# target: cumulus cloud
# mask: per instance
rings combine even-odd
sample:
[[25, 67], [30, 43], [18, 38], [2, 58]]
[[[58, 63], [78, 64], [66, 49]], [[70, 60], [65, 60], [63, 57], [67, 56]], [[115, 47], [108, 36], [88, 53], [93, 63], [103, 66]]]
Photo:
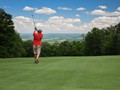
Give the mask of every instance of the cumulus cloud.
[[80, 11], [87, 10], [85, 8], [81, 7], [79, 8], [76, 9], [76, 10]]
[[62, 23], [67, 24], [65, 23], [69, 24], [70, 22], [70, 24], [74, 23], [78, 23], [82, 21], [81, 20], [77, 18], [65, 18], [61, 16], [60, 17], [58, 16], [52, 16], [54, 17], [50, 17], [48, 20], [49, 23], [61, 24]]
[[34, 30], [32, 19], [27, 17], [22, 16], [18, 16], [13, 19], [13, 20], [15, 28], [16, 31], [20, 33], [28, 33], [33, 32], [33, 28]]
[[58, 7], [58, 9], [63, 10], [73, 10], [71, 8], [63, 7]]
[[68, 33], [75, 32], [76, 28], [77, 28], [76, 23], [80, 23], [82, 21], [80, 19], [76, 18], [65, 18], [61, 16], [55, 16], [51, 17], [46, 21], [43, 23], [43, 26], [38, 26], [41, 24], [37, 23], [38, 28], [39, 27], [41, 27], [45, 30], [47, 31], [45, 32], [56, 33]]
[[105, 28], [110, 26], [113, 25], [114, 25], [120, 22], [120, 16], [116, 17], [112, 17], [102, 16], [103, 17], [98, 17], [93, 19], [90, 23], [87, 23], [81, 26], [83, 28], [85, 28], [83, 29], [89, 31], [94, 27], [96, 27], [102, 29], [100, 28]]
[[17, 16], [16, 19], [17, 20], [25, 23], [30, 22], [30, 18], [29, 18], [22, 16]]
[[34, 10], [34, 13], [39, 14], [48, 14], [48, 15], [56, 13], [56, 11], [50, 8], [46, 7], [42, 7], [42, 9], [34, 8], [26, 6], [23, 8], [23, 10], [28, 11]]
[[78, 14], [76, 14], [76, 17], [80, 17], [80, 15]]
[[118, 7], [117, 10], [120, 11], [120, 7]]
[[107, 6], [99, 5], [98, 7], [101, 9], [107, 9]]
[[[63, 33], [64, 30], [64, 33], [73, 32], [73, 33], [77, 30], [77, 26], [79, 26], [75, 24], [78, 24], [82, 21], [78, 18], [65, 18], [61, 16], [52, 16], [54, 17], [50, 17], [48, 20], [40, 22], [39, 20], [36, 20], [36, 26], [39, 28], [43, 29], [43, 32], [46, 33]], [[15, 27], [16, 30], [20, 33], [32, 33], [34, 28], [33, 25], [32, 19], [30, 18], [29, 18], [22, 16], [18, 16], [13, 19]]]
[[95, 15], [110, 16], [120, 16], [120, 12], [116, 11], [112, 12], [108, 12], [101, 10], [93, 10], [95, 11], [91, 11], [90, 14]]
[[[36, 22], [36, 26], [37, 28], [41, 28], [43, 31], [43, 33], [86, 33], [92, 29], [94, 27], [103, 28], [111, 26], [109, 25], [114, 25], [118, 23], [119, 21], [120, 23], [120, 16], [113, 17], [109, 16], [111, 17], [107, 16], [103, 16], [95, 18], [92, 20], [90, 21], [92, 22], [82, 24], [80, 19], [78, 18], [65, 18], [62, 16], [54, 16], [49, 18], [47, 18], [49, 19], [45, 21], [35, 20]], [[20, 33], [32, 33], [34, 31], [34, 27], [33, 23], [32, 18], [30, 18], [22, 16], [18, 16], [13, 19], [15, 27], [15, 31], [16, 30]]]
[[102, 16], [104, 17], [99, 17], [92, 20], [92, 23], [96, 23], [101, 22], [99, 23], [106, 24], [104, 23], [110, 24], [118, 22], [120, 22], [120, 16], [116, 17], [110, 17]]
[[50, 8], [46, 7], [42, 7], [42, 9], [37, 9], [36, 8], [35, 13], [40, 14], [48, 14], [48, 15], [56, 13], [56, 11]]
[[28, 11], [34, 10], [34, 8], [26, 6], [23, 8], [23, 10]]

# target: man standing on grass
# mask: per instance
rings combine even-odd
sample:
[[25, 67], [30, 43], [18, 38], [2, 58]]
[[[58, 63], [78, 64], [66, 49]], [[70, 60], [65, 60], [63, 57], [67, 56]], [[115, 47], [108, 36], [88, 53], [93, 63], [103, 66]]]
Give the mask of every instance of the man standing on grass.
[[38, 64], [39, 62], [39, 60], [38, 60], [40, 56], [41, 51], [41, 47], [42, 43], [41, 41], [43, 36], [42, 31], [41, 29], [37, 30], [36, 26], [35, 29], [35, 30], [33, 34], [34, 37], [33, 42], [33, 49], [34, 53], [35, 63]]

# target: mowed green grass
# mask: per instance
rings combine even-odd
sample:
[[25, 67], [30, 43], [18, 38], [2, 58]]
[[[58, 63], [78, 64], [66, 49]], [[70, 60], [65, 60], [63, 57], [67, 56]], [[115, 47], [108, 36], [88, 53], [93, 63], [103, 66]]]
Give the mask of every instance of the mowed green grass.
[[40, 61], [40, 64], [34, 64], [34, 59], [32, 58], [16, 58], [0, 59], [0, 90], [120, 90], [120, 56], [93, 56], [89, 57], [42, 57]]

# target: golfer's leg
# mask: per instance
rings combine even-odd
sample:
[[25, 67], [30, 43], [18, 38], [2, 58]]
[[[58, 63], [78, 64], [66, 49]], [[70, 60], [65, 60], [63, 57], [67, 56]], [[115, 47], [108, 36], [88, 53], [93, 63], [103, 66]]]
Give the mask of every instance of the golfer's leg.
[[37, 55], [37, 48], [34, 44], [33, 47], [34, 56], [35, 60], [34, 58], [35, 62], [36, 63], [37, 63], [36, 59]]
[[39, 52], [36, 57], [36, 60], [38, 60], [40, 55]]
[[40, 56], [41, 48], [41, 46], [37, 46], [37, 53], [36, 60], [39, 62], [38, 60]]
[[36, 59], [37, 55], [38, 54], [34, 54], [34, 58]]

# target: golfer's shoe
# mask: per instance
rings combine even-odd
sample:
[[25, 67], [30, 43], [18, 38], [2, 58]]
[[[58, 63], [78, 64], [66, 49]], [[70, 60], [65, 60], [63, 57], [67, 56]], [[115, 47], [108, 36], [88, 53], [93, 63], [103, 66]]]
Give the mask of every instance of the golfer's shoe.
[[39, 63], [39, 60], [37, 60], [37, 63]]
[[38, 64], [37, 60], [35, 60], [35, 64]]

